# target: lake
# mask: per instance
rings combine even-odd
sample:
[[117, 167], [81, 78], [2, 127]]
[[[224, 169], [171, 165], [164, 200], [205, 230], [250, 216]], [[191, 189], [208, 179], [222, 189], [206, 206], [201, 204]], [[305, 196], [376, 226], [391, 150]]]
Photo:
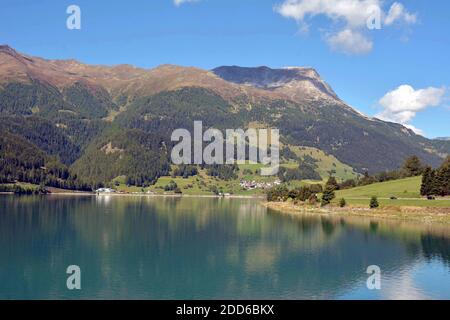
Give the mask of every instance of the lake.
[[[0, 195], [0, 299], [295, 299], [450, 299], [450, 229], [444, 225], [431, 225], [353, 217], [349, 218], [288, 215], [266, 209], [255, 199], [180, 198], [117, 196], [28, 196]], [[68, 290], [66, 269], [71, 264], [81, 268], [81, 290]], [[380, 266], [381, 274], [381, 290], [369, 290], [365, 283], [370, 275], [365, 272], [370, 265]]]

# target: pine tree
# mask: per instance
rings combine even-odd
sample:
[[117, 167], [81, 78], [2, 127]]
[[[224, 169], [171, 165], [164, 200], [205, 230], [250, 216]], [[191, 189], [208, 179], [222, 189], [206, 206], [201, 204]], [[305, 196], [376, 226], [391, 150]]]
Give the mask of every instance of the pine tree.
[[336, 178], [334, 176], [330, 176], [325, 186], [326, 188], [330, 187], [328, 188], [335, 190], [339, 190], [339, 184], [337, 182]]
[[417, 156], [414, 155], [406, 159], [403, 165], [402, 170], [405, 176], [408, 177], [417, 176], [421, 174], [423, 170], [423, 168], [422, 164], [420, 160]]
[[375, 196], [373, 196], [370, 201], [370, 208], [373, 209], [377, 208], [379, 207], [379, 203], [377, 197]]
[[335, 197], [334, 188], [331, 186], [327, 186], [324, 191], [322, 197], [321, 205], [324, 206], [330, 204], [331, 202]]
[[450, 157], [447, 157], [447, 158], [438, 170], [436, 174], [434, 186], [436, 193], [437, 194], [441, 196], [446, 196], [450, 195]]
[[426, 196], [433, 195], [437, 192], [436, 191], [434, 186], [435, 182], [435, 171], [430, 167], [426, 167], [423, 174], [422, 178], [422, 182], [420, 192], [422, 196]]
[[358, 181], [358, 185], [365, 186], [363, 185], [368, 185], [373, 183], [376, 182], [375, 178], [371, 176], [370, 176], [368, 171], [365, 171], [363, 177]]
[[342, 208], [346, 206], [346, 201], [343, 197], [341, 200], [340, 198], [339, 206]]

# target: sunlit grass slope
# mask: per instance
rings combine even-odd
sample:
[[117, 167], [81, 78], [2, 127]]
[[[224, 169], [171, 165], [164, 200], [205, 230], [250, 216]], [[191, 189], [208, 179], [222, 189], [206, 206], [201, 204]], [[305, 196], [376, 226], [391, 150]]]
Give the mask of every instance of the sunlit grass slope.
[[420, 198], [420, 193], [421, 177], [414, 177], [403, 179], [390, 181], [363, 186], [345, 190], [340, 190], [336, 192], [336, 198], [369, 198], [373, 196], [376, 196], [380, 198], [388, 198], [392, 197], [401, 198]]

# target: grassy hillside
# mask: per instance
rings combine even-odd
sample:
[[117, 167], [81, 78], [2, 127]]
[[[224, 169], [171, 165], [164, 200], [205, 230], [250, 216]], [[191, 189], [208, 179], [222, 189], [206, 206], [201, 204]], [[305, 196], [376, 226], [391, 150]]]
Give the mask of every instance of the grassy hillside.
[[340, 190], [336, 192], [336, 198], [369, 198], [373, 196], [376, 196], [380, 198], [389, 198], [393, 196], [399, 198], [420, 198], [420, 193], [421, 177], [413, 177], [404, 179], [396, 180], [368, 185], [345, 190]]
[[[381, 207], [393, 206], [397, 207], [402, 206], [425, 207], [450, 207], [450, 199], [440, 199], [433, 201], [428, 200], [420, 197], [421, 177], [413, 177], [404, 179], [396, 180], [359, 187], [351, 189], [336, 191], [336, 197], [333, 202], [337, 204], [340, 198], [345, 198], [348, 204], [355, 205], [368, 206], [371, 197], [374, 196], [378, 197], [378, 200]], [[392, 197], [396, 197], [398, 199], [389, 199]]]
[[[244, 176], [241, 168], [237, 179], [227, 181], [216, 178], [207, 175], [206, 170], [199, 170], [198, 175], [185, 178], [179, 177], [161, 176], [155, 184], [144, 188], [125, 185], [125, 176], [118, 177], [113, 180], [113, 186], [116, 190], [131, 193], [135, 192], [139, 193], [144, 192], [149, 192], [160, 194], [172, 194], [174, 191], [165, 191], [164, 187], [173, 181], [175, 182], [183, 194], [190, 195], [214, 195], [213, 188], [215, 187], [219, 192], [250, 196], [263, 194], [263, 189], [245, 190], [239, 185], [240, 179]], [[272, 181], [277, 178], [273, 177], [271, 179], [267, 178], [265, 181]]]
[[[269, 183], [272, 183], [280, 178], [277, 176], [261, 176], [259, 171], [263, 166], [261, 163], [250, 163], [238, 165], [239, 169], [236, 178], [227, 181], [209, 176], [206, 171], [200, 169], [198, 175], [186, 178], [166, 176], [159, 177], [158, 181], [153, 185], [144, 188], [125, 185], [126, 178], [123, 176], [113, 179], [112, 184], [119, 183], [119, 185], [114, 186], [117, 190], [127, 192], [141, 192], [170, 193], [164, 191], [164, 187], [173, 180], [184, 194], [195, 195], [210, 195], [214, 194], [213, 189], [215, 187], [221, 192], [239, 195], [261, 195], [265, 193], [264, 189], [244, 190], [240, 185], [241, 180]], [[334, 157], [314, 148], [308, 147], [291, 147], [298, 157], [297, 161], [291, 160], [289, 162], [281, 163], [281, 167], [290, 168], [294, 169], [298, 167], [300, 161], [306, 157], [314, 158], [315, 170], [319, 173], [323, 180], [293, 180], [286, 183], [290, 188], [300, 187], [309, 184], [324, 183], [331, 173], [337, 176], [338, 180], [343, 180], [351, 178], [356, 178], [357, 175], [352, 168], [342, 163]]]
[[313, 147], [299, 146], [301, 147], [290, 146], [290, 148], [299, 158], [311, 157], [317, 161], [315, 163], [317, 166], [316, 170], [323, 179], [327, 179], [330, 175], [330, 174], [334, 176], [339, 180], [353, 179], [357, 178], [357, 174], [352, 167], [343, 163], [336, 158], [332, 155], [328, 154], [323, 151]]

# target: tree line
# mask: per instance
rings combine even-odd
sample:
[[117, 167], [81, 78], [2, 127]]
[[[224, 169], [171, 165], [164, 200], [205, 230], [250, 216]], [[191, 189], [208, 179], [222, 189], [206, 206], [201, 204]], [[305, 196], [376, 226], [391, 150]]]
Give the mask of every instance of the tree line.
[[439, 168], [435, 169], [428, 167], [425, 168], [423, 173], [422, 180], [421, 188], [420, 192], [422, 196], [450, 196], [450, 155]]
[[[351, 188], [358, 186], [371, 184], [376, 182], [380, 182], [422, 175], [421, 195], [426, 196], [446, 196], [450, 195], [450, 155], [439, 168], [435, 169], [428, 166], [424, 166], [421, 161], [417, 156], [412, 156], [407, 159], [399, 170], [381, 173], [371, 177], [367, 172], [363, 177], [357, 180], [347, 180], [339, 184], [334, 176], [330, 176], [323, 188], [320, 184], [305, 186], [289, 190], [286, 185], [277, 186], [271, 189], [267, 193], [267, 200], [270, 202], [285, 201], [289, 199], [296, 201], [308, 201], [315, 204], [318, 200], [316, 194], [322, 193], [321, 204], [323, 206], [330, 204], [335, 197], [335, 190]], [[375, 197], [370, 200], [370, 207], [374, 208], [378, 207], [378, 201]], [[345, 199], [340, 199], [339, 206], [346, 206]]]

